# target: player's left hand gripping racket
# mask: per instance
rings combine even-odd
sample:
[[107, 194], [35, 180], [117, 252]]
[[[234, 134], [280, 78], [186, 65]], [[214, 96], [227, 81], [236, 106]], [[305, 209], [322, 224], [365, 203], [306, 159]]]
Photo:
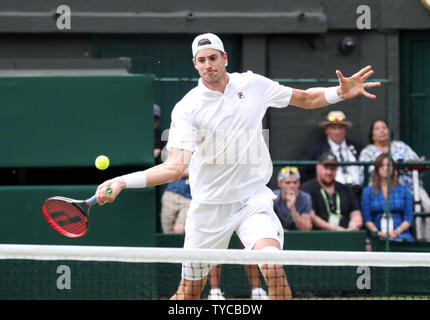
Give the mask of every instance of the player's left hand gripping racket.
[[[58, 196], [48, 198], [44, 203], [42, 207], [42, 212], [44, 217], [53, 228], [55, 230], [66, 237], [75, 238], [83, 236], [87, 231], [89, 227], [89, 213], [91, 206], [97, 203], [97, 197], [95, 195], [86, 200], [76, 200], [64, 197]], [[109, 186], [106, 190], [107, 195], [111, 195], [113, 191]]]

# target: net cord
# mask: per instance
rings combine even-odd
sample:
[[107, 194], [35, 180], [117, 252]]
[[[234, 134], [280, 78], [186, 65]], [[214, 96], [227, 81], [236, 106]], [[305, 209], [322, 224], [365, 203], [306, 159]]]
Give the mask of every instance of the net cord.
[[129, 262], [134, 263], [177, 263], [188, 262], [218, 264], [269, 264], [323, 266], [365, 266], [388, 267], [430, 267], [430, 253], [380, 252], [320, 251], [285, 250], [277, 252], [234, 249], [195, 249], [173, 248], [138, 247], [81, 246], [53, 245], [7, 245], [0, 245], [0, 259], [49, 260], [105, 261]]

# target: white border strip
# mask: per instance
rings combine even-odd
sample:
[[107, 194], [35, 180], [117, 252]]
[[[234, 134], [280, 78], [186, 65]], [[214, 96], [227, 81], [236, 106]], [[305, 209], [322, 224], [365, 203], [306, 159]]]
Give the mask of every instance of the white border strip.
[[51, 260], [111, 261], [140, 263], [145, 262], [179, 263], [184, 262], [193, 262], [223, 264], [256, 264], [265, 263], [289, 265], [328, 266], [366, 266], [389, 267], [430, 267], [430, 253], [380, 252], [319, 251], [286, 250], [277, 252], [269, 251], [255, 251], [235, 249], [198, 249], [139, 247], [80, 246], [49, 245], [0, 245], [0, 259]]

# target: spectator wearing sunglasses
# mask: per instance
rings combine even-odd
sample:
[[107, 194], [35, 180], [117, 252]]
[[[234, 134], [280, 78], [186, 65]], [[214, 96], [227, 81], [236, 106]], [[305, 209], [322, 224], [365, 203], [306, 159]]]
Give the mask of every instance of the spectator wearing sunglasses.
[[307, 231], [312, 229], [312, 224], [310, 215], [312, 208], [311, 198], [309, 194], [303, 191], [299, 190], [300, 186], [300, 173], [297, 167], [292, 167], [288, 166], [281, 169], [278, 174], [278, 182], [277, 184], [279, 189], [273, 190], [277, 197], [274, 201], [274, 210], [280, 220], [283, 227], [284, 231], [295, 230]]

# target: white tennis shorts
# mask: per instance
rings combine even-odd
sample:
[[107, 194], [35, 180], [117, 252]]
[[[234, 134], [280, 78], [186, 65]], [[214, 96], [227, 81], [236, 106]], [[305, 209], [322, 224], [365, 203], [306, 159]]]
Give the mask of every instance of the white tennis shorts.
[[[233, 232], [236, 232], [239, 238], [247, 250], [251, 250], [259, 239], [269, 238], [277, 240], [282, 248], [284, 239], [283, 228], [278, 218], [273, 209], [273, 201], [276, 196], [273, 193], [269, 188], [265, 187], [263, 191], [246, 200], [234, 203], [217, 205], [196, 203], [192, 201], [187, 217], [185, 228], [185, 237], [184, 248], [198, 248], [227, 249]], [[182, 278], [189, 280], [198, 280], [206, 277], [211, 269], [217, 265], [198, 263], [182, 263]]]

